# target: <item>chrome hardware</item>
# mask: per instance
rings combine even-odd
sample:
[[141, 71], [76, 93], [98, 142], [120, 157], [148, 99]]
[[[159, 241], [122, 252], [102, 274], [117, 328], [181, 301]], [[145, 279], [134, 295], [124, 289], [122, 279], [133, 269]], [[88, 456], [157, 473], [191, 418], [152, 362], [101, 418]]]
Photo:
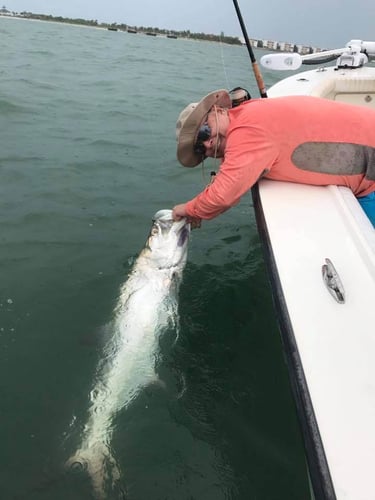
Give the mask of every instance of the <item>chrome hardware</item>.
[[325, 260], [326, 264], [322, 265], [322, 274], [323, 280], [328, 289], [328, 290], [338, 303], [342, 304], [345, 303], [345, 292], [340, 278], [333, 264], [327, 257]]

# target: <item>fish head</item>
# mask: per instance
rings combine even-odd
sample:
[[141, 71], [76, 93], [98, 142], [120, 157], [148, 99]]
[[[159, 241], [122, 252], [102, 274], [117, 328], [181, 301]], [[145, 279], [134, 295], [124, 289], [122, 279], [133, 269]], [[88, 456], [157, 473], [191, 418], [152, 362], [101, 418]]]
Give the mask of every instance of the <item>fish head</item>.
[[188, 243], [190, 232], [190, 224], [185, 217], [178, 221], [174, 221], [172, 215], [172, 210], [160, 210], [154, 216], [150, 234], [148, 238], [146, 247], [148, 251], [148, 257], [157, 268], [164, 269], [179, 267], [183, 268], [186, 263]]

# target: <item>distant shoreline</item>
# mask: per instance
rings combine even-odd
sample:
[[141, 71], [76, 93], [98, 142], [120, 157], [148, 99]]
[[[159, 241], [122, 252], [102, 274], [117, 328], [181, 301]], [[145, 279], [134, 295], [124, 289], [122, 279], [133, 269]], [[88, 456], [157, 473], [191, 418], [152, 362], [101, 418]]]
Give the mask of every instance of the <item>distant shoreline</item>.
[[196, 40], [221, 42], [231, 45], [243, 45], [238, 37], [226, 36], [222, 33], [221, 35], [217, 35], [201, 33], [193, 33], [188, 30], [184, 31], [167, 30], [154, 27], [145, 27], [131, 26], [126, 24], [108, 23], [99, 23], [95, 20], [75, 19], [59, 17], [49, 15], [26, 12], [11, 14], [5, 14], [0, 12], [0, 18], [30, 20], [46, 22], [52, 22], [58, 24], [65, 24], [75, 26], [80, 26], [93, 28], [127, 32], [128, 30], [132, 33], [147, 34], [153, 33], [154, 36], [189, 39]]
[[[192, 41], [203, 41], [224, 43], [230, 45], [245, 46], [244, 40], [237, 37], [225, 36], [224, 33], [217, 35], [201, 33], [192, 33], [188, 30], [182, 31], [167, 30], [154, 27], [132, 26], [125, 24], [109, 23], [99, 23], [95, 20], [73, 19], [41, 14], [35, 14], [27, 12], [9, 14], [5, 14], [0, 10], [0, 18], [28, 20], [31, 21], [50, 22], [56, 24], [64, 24], [74, 26], [114, 31], [120, 31], [134, 34], [149, 35], [153, 35], [154, 37], [180, 39]], [[297, 52], [303, 55], [323, 51], [319, 48], [300, 44], [279, 42], [270, 40], [254, 39], [250, 39], [251, 46], [259, 50], [278, 52]]]
[[73, 23], [54, 21], [44, 20], [42, 19], [28, 18], [21, 16], [8, 16], [0, 15], [0, 19], [6, 18], [7, 19], [36, 22], [45, 23], [47, 22], [52, 24], [61, 25], [66, 25], [75, 27], [93, 29], [103, 30], [107, 30], [108, 29], [100, 26], [92, 26], [84, 24]]
[[[92, 25], [74, 23], [54, 21], [40, 19], [28, 18], [21, 16], [8, 16], [0, 15], [0, 19], [4, 18], [16, 20], [36, 22], [45, 23], [49, 23], [57, 25], [65, 25], [80, 28], [94, 29], [99, 30], [108, 31], [108, 27], [98, 26], [90, 26]], [[178, 36], [177, 38], [185, 41], [198, 42], [202, 42], [221, 43], [219, 42], [209, 40], [192, 38], [182, 36]], [[157, 37], [160, 38], [167, 38], [167, 35], [162, 34], [158, 34]], [[146, 35], [146, 32], [138, 31], [137, 34]], [[234, 46], [242, 47], [242, 44], [237, 44]], [[117, 30], [120, 31], [127, 32], [127, 30]], [[257, 49], [260, 50], [265, 50], [263, 49]]]

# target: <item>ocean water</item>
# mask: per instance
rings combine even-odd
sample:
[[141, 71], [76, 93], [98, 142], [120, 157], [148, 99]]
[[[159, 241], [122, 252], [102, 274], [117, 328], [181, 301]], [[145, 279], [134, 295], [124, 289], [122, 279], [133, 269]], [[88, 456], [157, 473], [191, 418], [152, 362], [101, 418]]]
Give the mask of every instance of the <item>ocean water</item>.
[[[0, 498], [4, 500], [87, 500], [94, 498], [88, 474], [64, 469], [64, 463], [77, 446], [89, 411], [89, 395], [107, 336], [105, 325], [111, 320], [120, 288], [145, 242], [154, 212], [187, 200], [202, 190], [215, 163], [208, 163], [206, 171], [180, 168], [175, 158], [175, 121], [182, 107], [214, 89], [244, 85], [256, 97], [257, 91], [246, 49], [215, 43], [153, 37], [52, 23], [0, 18], [2, 49], [0, 71], [0, 229], [0, 398]], [[177, 341], [168, 336], [161, 341], [158, 371], [163, 383], [145, 388], [130, 407], [116, 415], [112, 446], [121, 470], [122, 492], [109, 493], [107, 499], [152, 500], [300, 500], [310, 498], [304, 452], [253, 211], [250, 193], [233, 209], [193, 231], [179, 300], [180, 330]], [[279, 76], [268, 72], [264, 76], [268, 88]]]

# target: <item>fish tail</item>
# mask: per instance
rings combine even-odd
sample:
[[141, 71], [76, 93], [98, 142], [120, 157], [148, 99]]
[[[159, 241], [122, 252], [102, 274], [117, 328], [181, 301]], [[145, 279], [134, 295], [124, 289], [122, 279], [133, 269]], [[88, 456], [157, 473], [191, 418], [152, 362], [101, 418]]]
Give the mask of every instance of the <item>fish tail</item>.
[[121, 477], [120, 469], [108, 445], [104, 443], [98, 443], [88, 448], [79, 450], [65, 462], [65, 468], [75, 473], [86, 472], [90, 477], [96, 500], [103, 500], [107, 498], [106, 490], [109, 486], [112, 490], [118, 485]]

